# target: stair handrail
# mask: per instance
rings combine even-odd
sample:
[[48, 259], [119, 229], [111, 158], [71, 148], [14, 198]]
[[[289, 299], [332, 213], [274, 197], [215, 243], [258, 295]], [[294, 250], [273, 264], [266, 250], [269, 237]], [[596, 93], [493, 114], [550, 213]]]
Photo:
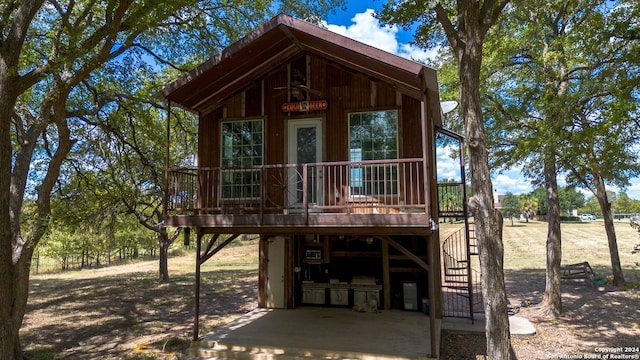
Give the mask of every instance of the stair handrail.
[[[473, 299], [473, 275], [471, 265], [471, 232], [475, 230], [470, 228], [471, 224], [465, 218], [465, 226], [449, 235], [443, 242], [442, 247], [444, 267], [444, 283], [454, 281], [447, 277], [456, 276], [466, 276], [466, 280], [469, 303], [469, 315], [472, 322], [474, 322]], [[453, 274], [451, 271], [460, 271], [465, 270], [464, 274], [457, 273]], [[464, 253], [460, 254], [461, 251], [455, 251], [460, 249], [464, 247]], [[458, 259], [462, 256], [463, 260]], [[456, 266], [449, 266], [452, 264]]]

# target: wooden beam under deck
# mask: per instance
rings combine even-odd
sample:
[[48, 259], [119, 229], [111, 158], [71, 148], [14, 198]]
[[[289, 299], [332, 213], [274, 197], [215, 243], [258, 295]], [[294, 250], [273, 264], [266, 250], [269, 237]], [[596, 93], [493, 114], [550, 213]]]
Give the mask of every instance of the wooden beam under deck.
[[301, 214], [278, 214], [214, 215], [186, 215], [166, 216], [165, 221], [165, 226], [172, 227], [193, 227], [200, 228], [202, 232], [226, 234], [235, 233], [263, 233], [329, 234], [386, 235], [428, 235], [432, 233], [428, 215], [424, 214], [355, 214], [311, 213], [307, 215]]

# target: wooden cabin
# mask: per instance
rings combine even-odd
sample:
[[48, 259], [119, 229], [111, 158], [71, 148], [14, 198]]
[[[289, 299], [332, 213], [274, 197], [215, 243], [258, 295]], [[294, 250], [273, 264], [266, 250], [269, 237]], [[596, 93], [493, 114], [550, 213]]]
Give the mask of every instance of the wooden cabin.
[[259, 307], [295, 309], [299, 305], [346, 307], [363, 306], [431, 313], [431, 337], [436, 337], [436, 321], [442, 314], [435, 154], [435, 133], [442, 123], [436, 70], [285, 15], [279, 15], [160, 91], [169, 104], [191, 110], [199, 115], [197, 167], [168, 170], [165, 226], [191, 228], [198, 236], [198, 266], [240, 234], [260, 234]]

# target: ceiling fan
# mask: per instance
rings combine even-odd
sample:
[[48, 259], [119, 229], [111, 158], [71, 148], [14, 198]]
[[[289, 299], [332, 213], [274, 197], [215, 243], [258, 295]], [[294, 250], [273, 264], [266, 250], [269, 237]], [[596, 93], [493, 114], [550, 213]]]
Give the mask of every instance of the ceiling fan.
[[[290, 91], [292, 98], [299, 101], [303, 101], [308, 98], [309, 94], [315, 94], [313, 95], [323, 96], [322, 92], [318, 90], [312, 89], [302, 84], [293, 84], [288, 87], [275, 87], [274, 90], [286, 90]], [[274, 96], [280, 95], [283, 92], [277, 92]]]

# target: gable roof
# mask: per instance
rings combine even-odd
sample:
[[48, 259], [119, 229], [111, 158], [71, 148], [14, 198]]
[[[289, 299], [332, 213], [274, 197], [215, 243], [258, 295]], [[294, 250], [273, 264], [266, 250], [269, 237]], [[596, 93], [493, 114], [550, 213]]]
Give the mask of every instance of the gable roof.
[[168, 85], [159, 92], [159, 96], [189, 110], [202, 113], [206, 111], [248, 85], [253, 81], [290, 59], [298, 53], [307, 52], [319, 55], [329, 60], [392, 84], [400, 91], [417, 99], [422, 99], [423, 90], [427, 97], [435, 124], [440, 124], [440, 106], [436, 71], [421, 64], [356, 41], [312, 24], [286, 15], [282, 14], [275, 17], [193, 70]]

